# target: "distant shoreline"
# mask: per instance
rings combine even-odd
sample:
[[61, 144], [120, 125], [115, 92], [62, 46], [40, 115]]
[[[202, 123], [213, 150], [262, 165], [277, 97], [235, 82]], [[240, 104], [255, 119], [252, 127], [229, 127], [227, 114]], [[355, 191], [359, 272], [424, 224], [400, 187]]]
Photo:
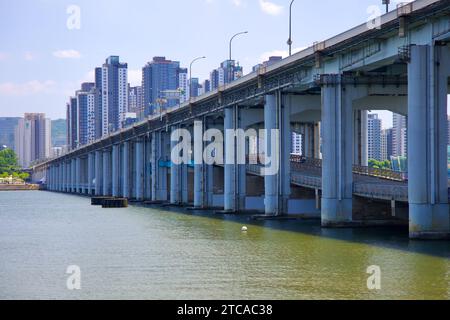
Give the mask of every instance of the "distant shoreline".
[[0, 192], [3, 191], [29, 191], [40, 190], [40, 186], [36, 184], [25, 184], [21, 185], [7, 184], [0, 184]]

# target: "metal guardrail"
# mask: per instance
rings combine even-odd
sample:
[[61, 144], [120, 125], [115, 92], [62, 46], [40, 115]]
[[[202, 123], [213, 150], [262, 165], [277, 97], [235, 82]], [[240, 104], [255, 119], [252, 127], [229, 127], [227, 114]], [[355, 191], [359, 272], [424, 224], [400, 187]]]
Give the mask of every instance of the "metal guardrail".
[[[403, 182], [407, 181], [407, 172], [399, 172], [391, 170], [385, 169], [374, 168], [365, 166], [357, 165], [353, 165], [353, 173], [355, 174], [369, 176], [387, 180]], [[293, 155], [291, 157], [292, 167], [297, 171], [316, 171], [322, 167], [322, 159], [302, 158], [301, 156]]]

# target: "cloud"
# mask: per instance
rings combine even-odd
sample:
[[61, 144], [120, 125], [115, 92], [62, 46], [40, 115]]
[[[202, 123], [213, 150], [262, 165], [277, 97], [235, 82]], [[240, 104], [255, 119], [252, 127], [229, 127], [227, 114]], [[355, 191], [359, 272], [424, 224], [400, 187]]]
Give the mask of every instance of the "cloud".
[[259, 0], [259, 4], [262, 11], [267, 14], [276, 16], [281, 14], [283, 10], [283, 6], [281, 6], [266, 0]]
[[243, 0], [231, 0], [234, 6], [239, 7], [243, 6], [244, 4]]
[[51, 92], [54, 87], [56, 83], [52, 80], [42, 81], [37, 80], [33, 80], [28, 82], [19, 84], [14, 83], [10, 82], [0, 83], [0, 95], [17, 96], [22, 96], [43, 93], [47, 93]]
[[31, 61], [35, 59], [37, 57], [31, 52], [26, 52], [24, 55], [24, 59], [27, 61]]
[[[288, 57], [289, 53], [289, 51], [287, 50], [276, 50], [272, 51], [264, 52], [265, 53], [261, 54], [260, 59], [261, 62], [268, 61], [270, 56], [281, 56], [284, 58]], [[292, 50], [292, 54], [294, 54], [303, 50], [307, 48], [305, 47], [301, 47], [297, 48], [293, 48]]]
[[71, 49], [68, 50], [58, 50], [53, 52], [53, 56], [63, 59], [77, 59], [81, 58], [81, 54], [78, 51]]
[[1, 52], [0, 53], [0, 61], [2, 61], [6, 60], [9, 56], [7, 53]]

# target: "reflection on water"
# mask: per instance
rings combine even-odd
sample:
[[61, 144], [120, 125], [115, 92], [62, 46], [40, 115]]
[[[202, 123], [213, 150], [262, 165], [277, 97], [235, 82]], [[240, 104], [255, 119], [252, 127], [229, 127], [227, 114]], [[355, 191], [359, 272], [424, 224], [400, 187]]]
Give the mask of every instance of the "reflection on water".
[[[185, 214], [144, 207], [132, 207], [125, 209], [104, 209], [90, 206], [89, 198], [42, 192], [1, 192], [0, 200], [0, 298], [85, 299], [323, 299], [384, 299], [389, 298], [450, 299], [450, 242], [431, 242], [409, 241], [405, 229], [320, 229], [318, 221], [271, 221], [252, 223], [245, 217], [216, 217], [209, 213]], [[69, 291], [66, 287], [66, 267], [77, 264], [81, 269], [81, 291]], [[369, 291], [366, 284], [368, 276], [365, 269], [371, 265], [381, 266], [381, 291]], [[240, 231], [244, 223], [250, 228], [246, 234]]]

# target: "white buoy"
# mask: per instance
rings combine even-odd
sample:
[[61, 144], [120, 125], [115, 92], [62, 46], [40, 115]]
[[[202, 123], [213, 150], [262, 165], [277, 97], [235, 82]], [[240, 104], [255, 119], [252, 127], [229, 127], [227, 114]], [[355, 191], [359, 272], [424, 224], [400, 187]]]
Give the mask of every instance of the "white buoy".
[[245, 226], [244, 225], [241, 229], [242, 232], [247, 232], [248, 228]]

